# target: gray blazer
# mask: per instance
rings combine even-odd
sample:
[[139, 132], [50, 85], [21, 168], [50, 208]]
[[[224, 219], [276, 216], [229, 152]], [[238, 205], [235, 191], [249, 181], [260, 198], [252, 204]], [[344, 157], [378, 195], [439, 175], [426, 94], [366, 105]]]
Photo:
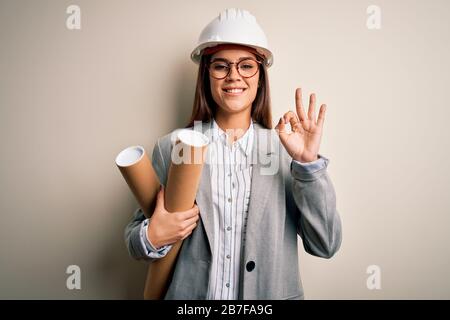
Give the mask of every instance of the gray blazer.
[[[304, 249], [312, 255], [330, 259], [339, 249], [342, 237], [341, 222], [336, 207], [335, 191], [326, 169], [330, 160], [326, 159], [326, 166], [310, 173], [293, 161], [282, 145], [275, 131], [264, 128], [255, 121], [254, 126], [255, 130], [253, 150], [253, 159], [257, 159], [253, 165], [250, 197], [247, 226], [243, 236], [239, 291], [239, 299], [303, 299], [304, 295], [299, 272], [298, 257], [297, 234], [301, 237]], [[213, 244], [215, 240], [213, 232], [213, 213], [210, 177], [210, 164], [205, 164], [203, 169], [196, 200], [200, 213], [199, 223], [190, 236], [184, 240], [178, 258], [173, 276], [165, 299], [206, 299], [209, 279]], [[142, 210], [138, 209], [125, 229], [125, 239], [129, 253], [134, 259], [152, 260], [145, 254], [140, 237], [140, 224], [145, 219]], [[158, 140], [153, 150], [152, 163], [161, 183], [166, 184], [173, 143], [170, 133]], [[209, 128], [209, 123], [204, 123], [202, 129]]]

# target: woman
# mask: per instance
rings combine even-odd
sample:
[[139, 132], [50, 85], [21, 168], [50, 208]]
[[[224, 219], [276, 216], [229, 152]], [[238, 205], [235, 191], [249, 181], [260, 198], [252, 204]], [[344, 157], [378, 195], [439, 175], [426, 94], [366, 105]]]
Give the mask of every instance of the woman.
[[[165, 299], [304, 299], [298, 264], [297, 234], [301, 237], [306, 251], [315, 256], [331, 258], [341, 245], [341, 222], [337, 211], [334, 188], [326, 170], [329, 160], [318, 153], [325, 116], [326, 105], [322, 105], [316, 121], [314, 93], [310, 97], [308, 114], [303, 110], [301, 89], [296, 89], [296, 112], [288, 111], [279, 121], [274, 131], [272, 125], [267, 68], [272, 64], [273, 58], [263, 32], [252, 15], [244, 10], [227, 9], [205, 28], [200, 37], [199, 44], [190, 57], [199, 64], [196, 93], [191, 120], [187, 127], [199, 127], [209, 137], [208, 160], [203, 169], [195, 206], [190, 210], [168, 214], [164, 207], [164, 188], [159, 192], [156, 207], [151, 219], [146, 219], [139, 208], [124, 232], [130, 254], [137, 259], [154, 260], [165, 256], [175, 241], [184, 240]], [[171, 133], [158, 140], [153, 151], [152, 162], [162, 185], [166, 184], [172, 148]], [[292, 133], [285, 130], [287, 123], [292, 127]]]

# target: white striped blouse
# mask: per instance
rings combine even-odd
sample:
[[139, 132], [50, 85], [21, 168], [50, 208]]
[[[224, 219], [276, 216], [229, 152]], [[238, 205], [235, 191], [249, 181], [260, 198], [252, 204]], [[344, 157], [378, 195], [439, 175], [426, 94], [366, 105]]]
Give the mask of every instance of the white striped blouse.
[[211, 124], [211, 142], [208, 153], [210, 166], [214, 222], [214, 233], [215, 237], [209, 285], [206, 299], [221, 299], [226, 300], [238, 298], [240, 261], [241, 257], [241, 246], [242, 232], [245, 230], [251, 189], [251, 175], [252, 169], [251, 160], [254, 130], [252, 121], [244, 135], [231, 144], [228, 142], [227, 135], [212, 119]]

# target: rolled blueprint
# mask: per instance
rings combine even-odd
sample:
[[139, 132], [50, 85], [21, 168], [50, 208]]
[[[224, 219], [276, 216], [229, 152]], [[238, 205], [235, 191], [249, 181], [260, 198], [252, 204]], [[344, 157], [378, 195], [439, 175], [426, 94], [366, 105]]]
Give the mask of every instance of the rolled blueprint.
[[115, 162], [140, 206], [147, 218], [149, 218], [153, 213], [156, 202], [156, 196], [160, 188], [160, 183], [152, 166], [150, 160], [142, 146], [131, 146], [120, 152], [116, 158]]
[[[171, 159], [165, 191], [165, 207], [168, 212], [184, 211], [193, 207], [201, 176], [202, 169], [205, 161], [207, 147], [209, 143], [209, 139], [202, 133], [188, 129], [178, 130], [176, 142], [172, 150]], [[169, 283], [172, 276], [178, 254], [182, 241], [178, 241], [172, 245], [172, 248], [164, 258], [156, 260], [151, 264], [155, 265], [149, 270], [144, 291], [144, 299], [162, 299], [165, 295]]]

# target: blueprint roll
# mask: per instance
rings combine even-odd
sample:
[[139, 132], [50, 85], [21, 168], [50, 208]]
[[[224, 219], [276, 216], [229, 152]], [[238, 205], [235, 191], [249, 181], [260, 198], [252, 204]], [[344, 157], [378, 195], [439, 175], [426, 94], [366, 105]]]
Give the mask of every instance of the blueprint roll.
[[[176, 141], [172, 149], [171, 158], [171, 164], [169, 168], [167, 182], [165, 188], [165, 197], [164, 201], [166, 210], [170, 212], [184, 211], [193, 207], [201, 176], [202, 171], [205, 161], [207, 148], [209, 144], [209, 140], [203, 133], [188, 129], [180, 129], [176, 135]], [[171, 249], [165, 257], [154, 261], [148, 272], [144, 293], [144, 299], [163, 299], [167, 291], [173, 272], [182, 241], [178, 241], [172, 245]]]
[[160, 183], [154, 170], [147, 154], [142, 146], [131, 146], [121, 151], [117, 156], [115, 160], [117, 166], [122, 174], [122, 175], [147, 218], [151, 216], [155, 208], [157, 194], [160, 189]]

